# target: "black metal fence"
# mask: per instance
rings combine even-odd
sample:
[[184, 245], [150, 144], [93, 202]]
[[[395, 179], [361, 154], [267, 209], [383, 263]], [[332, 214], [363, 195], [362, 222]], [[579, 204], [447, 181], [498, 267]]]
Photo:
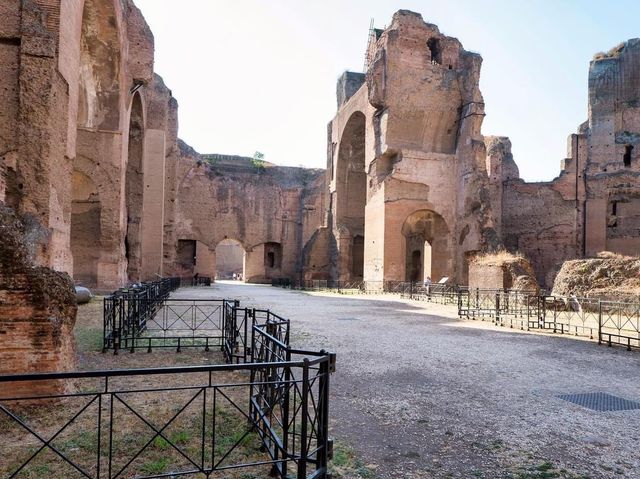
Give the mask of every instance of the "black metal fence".
[[[325, 478], [332, 445], [327, 435], [328, 427], [329, 376], [334, 367], [335, 357], [327, 353], [297, 351], [285, 346], [282, 355], [284, 359], [274, 363], [250, 362], [246, 364], [0, 376], [3, 393], [24, 382], [42, 382], [74, 383], [77, 392], [35, 396], [4, 397], [0, 399], [1, 430], [0, 451], [6, 447], [0, 463], [0, 478], [22, 477], [147, 478], [192, 476], [209, 478], [213, 472], [247, 471], [253, 477], [266, 477], [272, 474], [282, 478]], [[42, 408], [54, 408], [43, 421]], [[10, 446], [17, 443], [23, 446], [15, 450]]]
[[[328, 435], [329, 393], [330, 375], [335, 369], [335, 355], [324, 352], [298, 350], [290, 347], [290, 322], [268, 310], [242, 308], [237, 300], [173, 300], [166, 297], [152, 298], [121, 291], [105, 299], [105, 349], [136, 348], [203, 346], [220, 346], [227, 365], [0, 376], [0, 456], [5, 445], [32, 444], [24, 454], [4, 454], [12, 459], [0, 467], [0, 477], [18, 477], [34, 469], [47, 471], [48, 477], [79, 477], [94, 478], [207, 476], [239, 469], [253, 477], [326, 478], [333, 447]], [[39, 389], [48, 393], [7, 397], [1, 392]], [[70, 411], [71, 415], [42, 414], [43, 409], [52, 404], [57, 412]], [[51, 453], [44, 464], [39, 459], [44, 453]], [[134, 423], [144, 430], [131, 431]], [[69, 433], [75, 428], [81, 431], [75, 435]], [[144, 336], [158, 330], [158, 335]]]
[[627, 349], [640, 348], [640, 302], [628, 301], [611, 301], [594, 298], [562, 297], [542, 293], [511, 290], [471, 290], [461, 287], [458, 294], [458, 312], [461, 317], [492, 320], [498, 325], [525, 330], [542, 330], [560, 334], [570, 334], [598, 340], [599, 344], [615, 345], [624, 345]]
[[293, 282], [289, 279], [273, 279], [272, 286], [296, 290], [317, 291], [327, 291], [336, 292], [342, 294], [369, 294], [385, 292], [386, 293], [401, 293], [404, 286], [410, 283], [395, 281], [347, 281], [325, 280], [309, 280]]
[[181, 281], [179, 277], [172, 277], [150, 282], [135, 284], [125, 288], [121, 288], [105, 298], [103, 308], [104, 331], [103, 342], [103, 350], [112, 349], [119, 349], [123, 334], [128, 335], [129, 330], [136, 327], [143, 328], [148, 319], [154, 317], [164, 300], [168, 298], [171, 292], [179, 288]]
[[183, 287], [211, 286], [213, 282], [212, 278], [208, 276], [195, 276], [191, 277], [180, 277], [180, 286]]
[[323, 280], [310, 280], [294, 284], [281, 281], [274, 282], [274, 286], [311, 291], [330, 291], [344, 294], [351, 293], [381, 293], [398, 294], [404, 298], [457, 306], [459, 317], [473, 319], [490, 320], [501, 326], [526, 330], [541, 330], [561, 334], [570, 334], [596, 339], [602, 344], [612, 345], [617, 344], [630, 348], [640, 348], [640, 298], [630, 298], [624, 301], [603, 300], [595, 298], [562, 297], [550, 295], [544, 291], [505, 290], [495, 289], [473, 289], [457, 285], [392, 281], [373, 281], [347, 282]]

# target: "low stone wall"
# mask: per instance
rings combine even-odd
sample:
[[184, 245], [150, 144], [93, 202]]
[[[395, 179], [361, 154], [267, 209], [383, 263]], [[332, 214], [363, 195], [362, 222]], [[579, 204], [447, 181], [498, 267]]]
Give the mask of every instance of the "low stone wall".
[[[0, 374], [13, 374], [35, 372], [67, 371], [75, 369], [75, 346], [73, 332], [77, 309], [73, 284], [69, 276], [44, 267], [35, 267], [28, 253], [28, 240], [25, 236], [24, 225], [11, 211], [0, 203], [0, 287]], [[20, 392], [10, 385], [1, 394], [47, 393], [52, 391], [51, 382], [45, 383], [20, 383]], [[53, 385], [54, 390], [62, 389], [62, 385]]]

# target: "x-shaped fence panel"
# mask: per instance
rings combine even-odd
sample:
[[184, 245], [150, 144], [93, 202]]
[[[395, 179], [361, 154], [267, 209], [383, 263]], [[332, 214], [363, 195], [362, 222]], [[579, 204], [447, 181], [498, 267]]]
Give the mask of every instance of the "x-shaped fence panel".
[[205, 478], [234, 468], [261, 478], [275, 473], [278, 477], [325, 478], [331, 447], [327, 436], [328, 424], [329, 375], [333, 369], [334, 357], [328, 353], [300, 352], [287, 348], [282, 357], [296, 358], [292, 361], [230, 365], [44, 374], [0, 377], [0, 383], [17, 384], [24, 381], [58, 385], [61, 392], [56, 394], [0, 398], [0, 478], [32, 477], [40, 471], [52, 477], [104, 479], [189, 476]]

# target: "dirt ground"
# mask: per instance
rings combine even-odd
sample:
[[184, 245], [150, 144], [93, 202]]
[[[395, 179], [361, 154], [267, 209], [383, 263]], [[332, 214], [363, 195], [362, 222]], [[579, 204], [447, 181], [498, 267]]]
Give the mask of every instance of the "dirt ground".
[[620, 348], [611, 348], [566, 337], [525, 333], [480, 322], [458, 320], [454, 307], [415, 302], [391, 296], [352, 296], [291, 291], [265, 286], [221, 282], [210, 288], [181, 290], [176, 294], [185, 298], [224, 297], [242, 300], [242, 304], [264, 307], [292, 320], [292, 342], [297, 346], [337, 352], [337, 371], [332, 377], [331, 425], [334, 439], [352, 446], [361, 465], [360, 477], [395, 478], [579, 478], [640, 477], [639, 437], [640, 410], [597, 412], [558, 398], [562, 394], [601, 392], [640, 402], [640, 354]]

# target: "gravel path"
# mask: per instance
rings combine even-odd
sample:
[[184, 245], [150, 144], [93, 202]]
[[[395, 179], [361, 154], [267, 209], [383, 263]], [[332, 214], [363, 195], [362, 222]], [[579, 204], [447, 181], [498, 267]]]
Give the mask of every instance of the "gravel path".
[[376, 470], [373, 477], [386, 478], [487, 478], [618, 477], [640, 478], [640, 409], [600, 413], [557, 398], [561, 394], [603, 392], [640, 402], [640, 353], [564, 337], [519, 332], [480, 322], [457, 320], [455, 307], [408, 301], [391, 296], [348, 296], [290, 291], [264, 286], [221, 282], [210, 288], [180, 290], [179, 297], [223, 297], [240, 299], [243, 305], [269, 308], [292, 321], [292, 342], [299, 347], [325, 348], [337, 353], [337, 371], [332, 377], [331, 425], [334, 438], [353, 445], [361, 457]]

